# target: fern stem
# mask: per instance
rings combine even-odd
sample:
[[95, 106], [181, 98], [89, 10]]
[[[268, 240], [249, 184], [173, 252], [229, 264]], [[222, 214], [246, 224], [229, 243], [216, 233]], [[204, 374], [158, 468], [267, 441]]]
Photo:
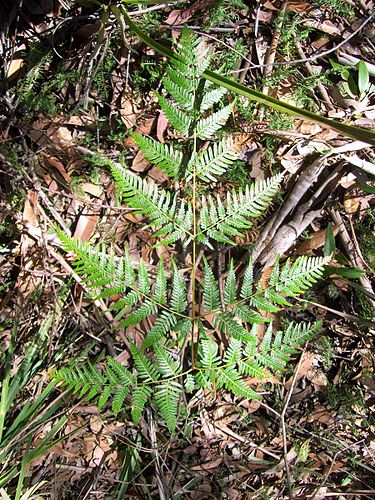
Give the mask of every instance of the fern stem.
[[[196, 166], [194, 161], [193, 164], [192, 174], [193, 182], [192, 198], [193, 216], [193, 229], [192, 252], [192, 274], [191, 281], [192, 279], [191, 296], [192, 318], [191, 345], [192, 368], [195, 369], [195, 362], [194, 339], [194, 333], [196, 321], [196, 262], [197, 258], [196, 254], [197, 234], [196, 203]], [[194, 153], [197, 149], [197, 140], [196, 133], [194, 133]], [[199, 342], [199, 338], [197, 344], [197, 346]]]

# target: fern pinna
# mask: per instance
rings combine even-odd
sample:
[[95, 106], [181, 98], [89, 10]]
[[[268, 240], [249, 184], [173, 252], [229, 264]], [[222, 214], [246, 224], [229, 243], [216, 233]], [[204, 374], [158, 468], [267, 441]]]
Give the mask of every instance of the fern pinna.
[[[75, 255], [75, 268], [90, 288], [94, 297], [108, 301], [108, 308], [114, 314], [115, 328], [126, 328], [152, 317], [153, 324], [142, 340], [134, 339], [130, 344], [131, 363], [126, 367], [110, 356], [100, 369], [89, 363], [83, 366], [74, 363], [54, 372], [53, 376], [83, 396], [97, 398], [100, 409], [110, 400], [114, 413], [128, 407], [135, 423], [139, 421], [146, 403], [157, 407], [170, 432], [175, 429], [181, 404], [181, 394], [195, 391], [200, 388], [214, 389], [223, 388], [242, 398], [259, 398], [258, 393], [249, 386], [249, 379], [266, 380], [271, 374], [282, 370], [300, 345], [316, 333], [320, 324], [289, 324], [285, 331], [276, 331], [268, 313], [276, 313], [291, 305], [290, 300], [312, 286], [322, 275], [327, 259], [302, 257], [281, 267], [277, 261], [266, 284], [254, 281], [251, 260], [242, 273], [236, 272], [233, 259], [221, 284], [204, 254], [204, 248], [214, 249], [216, 244], [233, 245], [252, 225], [251, 220], [264, 212], [279, 188], [282, 178], [278, 175], [243, 188], [229, 190], [224, 197], [212, 194], [212, 186], [238, 157], [232, 139], [214, 140], [214, 135], [226, 124], [234, 104], [220, 105], [226, 91], [201, 79], [201, 74], [208, 66], [211, 55], [189, 31], [183, 31], [177, 48], [181, 59], [168, 69], [162, 83], [170, 99], [163, 94], [157, 94], [160, 106], [170, 123], [180, 134], [174, 144], [163, 144], [151, 138], [132, 133], [133, 139], [149, 161], [165, 171], [174, 187], [178, 184], [178, 191], [161, 189], [155, 184], [134, 174], [123, 165], [106, 162], [112, 172], [116, 186], [125, 203], [146, 218], [155, 231], [156, 245], [185, 245], [186, 262], [172, 261], [168, 266], [161, 260], [156, 268], [140, 260], [136, 265], [126, 250], [122, 257], [115, 256], [103, 246], [96, 248], [59, 232], [63, 248]], [[266, 325], [262, 338], [258, 339], [259, 325]], [[202, 264], [198, 264], [198, 250], [203, 256]], [[219, 339], [225, 348], [219, 351]], [[120, 297], [111, 304], [113, 296]]]

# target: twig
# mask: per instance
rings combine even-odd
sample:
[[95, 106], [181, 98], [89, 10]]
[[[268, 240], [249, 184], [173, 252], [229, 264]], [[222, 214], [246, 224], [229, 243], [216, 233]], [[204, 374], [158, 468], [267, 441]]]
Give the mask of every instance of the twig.
[[[281, 31], [283, 24], [287, 7], [287, 1], [284, 1], [280, 9], [279, 16], [277, 20], [272, 40], [266, 56], [265, 63], [266, 64], [263, 75], [264, 79], [266, 79], [270, 77], [273, 70], [277, 49], [280, 39], [281, 35]], [[262, 94], [268, 95], [269, 91], [269, 86], [266, 82], [262, 89]], [[259, 118], [262, 119], [264, 112], [264, 107], [262, 106], [259, 111]]]
[[297, 379], [301, 365], [303, 360], [303, 356], [307, 347], [308, 341], [303, 350], [301, 355], [293, 377], [292, 382], [285, 401], [280, 417], [281, 423], [283, 443], [283, 447], [285, 467], [287, 478], [288, 487], [289, 493], [289, 500], [293, 500], [293, 489], [288, 460], [287, 459], [288, 448], [287, 447], [287, 436], [285, 419], [285, 415], [293, 392]]
[[[330, 214], [333, 221], [339, 228], [339, 237], [353, 266], [353, 267], [357, 267], [365, 272], [365, 269], [362, 262], [357, 253], [354, 245], [346, 228], [341, 216], [339, 212], [334, 210], [330, 210]], [[362, 287], [371, 294], [374, 295], [374, 292], [370, 280], [365, 276], [359, 277], [359, 281]], [[375, 311], [375, 300], [369, 298], [370, 302]]]

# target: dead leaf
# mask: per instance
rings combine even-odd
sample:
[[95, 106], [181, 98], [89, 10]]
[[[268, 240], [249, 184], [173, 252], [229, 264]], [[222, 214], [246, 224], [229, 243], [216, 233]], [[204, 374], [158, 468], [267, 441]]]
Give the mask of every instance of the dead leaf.
[[144, 172], [145, 169], [150, 165], [150, 161], [146, 159], [143, 152], [139, 150], [133, 161], [131, 169], [136, 172]]
[[201, 471], [203, 471], [213, 469], [218, 467], [222, 463], [223, 459], [222, 457], [217, 458], [217, 459], [210, 462], [204, 463], [203, 464], [192, 467], [190, 467], [190, 470]]
[[6, 78], [10, 80], [16, 77], [19, 72], [21, 69], [24, 63], [24, 52], [26, 49], [26, 45], [24, 44], [20, 44], [16, 49], [12, 60], [6, 72]]
[[99, 185], [86, 182], [79, 184], [79, 189], [80, 189], [86, 193], [91, 195], [97, 198], [101, 197], [103, 193], [103, 189], [101, 185], [100, 187]]
[[130, 129], [134, 127], [136, 123], [137, 115], [138, 110], [136, 105], [132, 96], [128, 91], [122, 95], [121, 99], [120, 114], [121, 118], [127, 129]]
[[42, 152], [41, 156], [47, 164], [55, 168], [60, 173], [64, 180], [67, 184], [70, 184], [71, 180], [71, 176], [69, 174], [66, 170], [64, 165], [56, 157], [48, 155], [49, 154], [44, 153], [44, 155]]
[[307, 2], [293, 1], [288, 1], [288, 10], [291, 10], [297, 13], [300, 13], [305, 14], [310, 12], [313, 8], [311, 4]]
[[164, 134], [168, 126], [168, 121], [163, 111], [160, 111], [157, 123], [157, 133], [156, 131], [157, 138], [160, 142], [164, 143]]
[[89, 115], [74, 115], [69, 118], [69, 119], [65, 124], [84, 128], [84, 129], [92, 131], [95, 131], [97, 126], [96, 119], [93, 117]]
[[[294, 252], [298, 255], [311, 254], [313, 250], [320, 248], [324, 245], [326, 237], [326, 229], [322, 229], [313, 233], [311, 237], [301, 242], [296, 248]], [[336, 236], [340, 230], [337, 224], [333, 228], [333, 234]]]
[[[141, 122], [137, 127], [136, 132], [140, 134], [146, 135], [150, 134], [156, 119], [156, 117], [151, 117]], [[124, 146], [130, 148], [138, 147], [135, 142], [131, 136], [128, 136], [124, 142]]]
[[93, 214], [82, 214], [79, 218], [73, 237], [80, 239], [83, 243], [89, 239], [93, 233], [93, 232], [98, 220], [98, 216]]
[[165, 172], [161, 169], [155, 166], [148, 172], [148, 177], [152, 178], [153, 180], [157, 181], [158, 184], [162, 183], [168, 180], [169, 179]]
[[179, 9], [173, 10], [165, 21], [165, 23], [171, 26], [176, 25], [184, 24], [193, 16], [195, 12], [204, 10], [206, 8], [217, 3], [217, 0], [202, 0], [185, 9]]
[[[326, 376], [317, 366], [319, 361], [317, 356], [314, 352], [310, 351], [306, 351], [302, 353], [303, 358], [296, 379], [297, 383], [302, 377], [304, 377], [311, 381], [314, 385], [316, 390], [318, 390], [327, 385], [328, 381]], [[292, 383], [293, 377], [291, 377], [285, 384], [286, 388], [290, 388]]]

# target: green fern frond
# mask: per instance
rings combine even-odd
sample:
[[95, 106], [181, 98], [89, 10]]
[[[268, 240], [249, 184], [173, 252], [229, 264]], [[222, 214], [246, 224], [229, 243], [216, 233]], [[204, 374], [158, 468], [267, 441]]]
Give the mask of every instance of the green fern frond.
[[[226, 88], [222, 87], [218, 87], [205, 92], [201, 102], [200, 110], [201, 114], [210, 109], [216, 104], [226, 95], [228, 91]], [[207, 85], [206, 84], [205, 87], [205, 91], [207, 87]]]
[[135, 424], [138, 424], [142, 415], [146, 402], [150, 399], [152, 392], [152, 388], [149, 386], [138, 386], [132, 391], [131, 402], [131, 413], [132, 419]]
[[241, 320], [247, 323], [254, 324], [263, 324], [272, 321], [271, 319], [264, 316], [259, 313], [255, 310], [242, 303], [238, 303], [233, 309], [233, 314]]
[[210, 339], [201, 339], [199, 347], [200, 347], [199, 354], [200, 355], [199, 360], [200, 365], [206, 370], [210, 371], [218, 366], [221, 360], [220, 356], [218, 356], [218, 348], [217, 344]]
[[330, 260], [330, 257], [318, 257], [300, 256], [293, 264], [289, 259], [282, 269], [279, 277], [279, 281], [276, 286], [277, 291], [291, 297], [303, 293], [320, 279], [321, 279], [324, 271], [324, 266], [328, 264]]
[[117, 186], [125, 202], [131, 207], [136, 209], [138, 213], [144, 214], [149, 217], [153, 226], [163, 227], [153, 235], [156, 237], [161, 236], [166, 236], [159, 244], [166, 245], [181, 239], [185, 239], [191, 237], [192, 221], [192, 208], [190, 204], [186, 204], [182, 201], [178, 202], [177, 195], [171, 196], [170, 193], [163, 190], [159, 190], [155, 184], [142, 179], [124, 168], [111, 164], [110, 167]]
[[196, 387], [195, 379], [193, 375], [189, 373], [185, 376], [184, 385], [184, 387], [186, 391], [186, 392], [190, 393], [194, 391]]
[[194, 95], [191, 91], [186, 89], [182, 86], [175, 82], [172, 78], [168, 77], [164, 77], [162, 80], [165, 89], [175, 100], [182, 108], [188, 111], [192, 111], [194, 108]]
[[173, 262], [173, 270], [172, 289], [171, 300], [170, 302], [172, 310], [178, 313], [181, 313], [186, 310], [187, 304], [186, 285], [175, 264]]
[[281, 343], [279, 349], [292, 354], [296, 353], [298, 347], [308, 340], [314, 337], [318, 332], [321, 329], [322, 323], [321, 321], [317, 321], [313, 323], [290, 323], [284, 335]]
[[185, 137], [189, 136], [189, 131], [192, 120], [189, 115], [179, 109], [170, 102], [163, 96], [156, 91], [155, 91], [159, 104], [166, 117], [171, 125]]
[[225, 173], [228, 168], [239, 156], [233, 148], [233, 141], [230, 139], [224, 139], [219, 142], [213, 144], [198, 154], [192, 156], [187, 168], [187, 177], [188, 181], [192, 177], [193, 163], [196, 175], [199, 179], [205, 182], [216, 182], [217, 178]]
[[224, 357], [224, 363], [227, 367], [236, 365], [240, 362], [242, 355], [242, 341], [234, 338], [231, 338]]
[[[192, 94], [194, 94], [197, 86], [197, 82], [194, 78], [190, 78], [190, 75], [185, 71], [181, 69], [173, 68], [169, 66], [166, 71], [171, 81], [172, 81], [183, 90]], [[186, 68], [186, 66], [183, 66], [183, 62], [179, 66], [179, 68]]]
[[227, 277], [225, 282], [224, 295], [224, 302], [226, 306], [227, 306], [231, 305], [235, 303], [237, 299], [236, 282], [236, 275], [235, 275], [233, 259], [231, 259]]
[[276, 305], [271, 301], [267, 299], [264, 295], [254, 295], [250, 300], [250, 304], [254, 307], [262, 311], [273, 313], [280, 311], [280, 307]]
[[205, 312], [210, 312], [215, 310], [220, 307], [220, 294], [217, 282], [215, 278], [211, 268], [205, 258], [204, 261], [204, 274], [203, 297], [203, 308]]
[[176, 381], [169, 381], [159, 385], [157, 389], [156, 389], [154, 398], [157, 406], [163, 418], [167, 425], [170, 432], [174, 431], [176, 426], [177, 420], [178, 407], [180, 395], [183, 389], [181, 385]]
[[206, 197], [202, 197], [202, 205], [200, 213], [200, 224], [201, 230], [197, 236], [201, 241], [206, 242], [205, 235], [207, 234], [210, 238], [223, 243], [233, 244], [235, 242], [230, 238], [237, 237], [242, 237], [245, 235], [241, 231], [245, 229], [249, 229], [253, 224], [248, 219], [259, 217], [264, 210], [268, 207], [273, 197], [276, 193], [279, 187], [282, 177], [281, 175], [277, 175], [269, 179], [255, 183], [236, 193], [234, 190], [227, 193], [226, 205], [224, 206], [219, 196], [217, 196], [215, 201], [211, 196]]
[[[236, 148], [231, 138], [202, 146], [202, 141], [210, 138], [224, 126], [233, 108], [233, 103], [220, 109], [220, 102], [226, 91], [202, 80], [202, 73], [209, 64], [211, 52], [200, 45], [200, 40], [185, 28], [177, 44], [177, 56], [163, 78], [164, 91], [156, 94], [168, 122], [186, 138], [177, 137], [177, 148], [138, 134], [131, 135], [147, 160], [165, 171], [175, 183], [168, 183], [169, 190], [159, 189], [153, 181], [143, 179], [126, 169], [105, 160], [100, 164], [110, 167], [117, 188], [126, 204], [147, 219], [146, 223], [153, 227], [158, 246], [165, 245], [162, 252], [154, 252], [160, 257], [158, 266], [148, 265], [142, 259], [134, 263], [125, 247], [124, 255], [117, 257], [103, 245], [96, 248], [59, 233], [63, 248], [75, 256], [74, 267], [93, 295], [104, 302], [115, 317], [115, 326], [123, 328], [140, 323], [145, 335], [141, 348], [129, 340], [130, 358], [127, 368], [110, 356], [99, 368], [88, 362], [82, 366], [71, 365], [55, 372], [53, 377], [78, 396], [97, 400], [99, 408], [109, 405], [116, 414], [124, 409], [130, 412], [134, 423], [138, 423], [146, 406], [157, 409], [171, 433], [176, 427], [180, 413], [185, 414], [181, 394], [203, 388], [212, 391], [222, 388], [241, 398], [259, 399], [259, 394], [248, 385], [254, 381], [270, 379], [282, 370], [303, 344], [317, 332], [320, 324], [289, 324], [285, 330], [274, 332], [271, 318], [263, 312], [279, 312], [290, 306], [293, 297], [304, 292], [320, 279], [328, 258], [302, 257], [281, 267], [277, 260], [267, 280], [263, 279], [254, 283], [251, 259], [245, 269], [242, 281], [235, 270], [235, 262], [232, 258], [226, 275], [216, 277], [202, 250], [204, 246], [214, 249], [210, 257], [215, 259], [214, 241], [233, 245], [252, 225], [251, 219], [257, 217], [267, 209], [282, 180], [281, 175], [226, 193], [225, 199], [213, 194], [216, 188], [210, 186], [205, 191], [203, 183], [214, 183], [237, 158]], [[259, 339], [259, 324], [269, 326]], [[165, 254], [170, 265], [166, 267], [160, 253]], [[166, 246], [181, 241], [182, 245]], [[176, 262], [186, 267], [180, 270]], [[176, 260], [170, 258], [171, 253], [176, 255]]]
[[156, 344], [152, 347], [155, 353], [157, 365], [159, 371], [164, 378], [173, 377], [177, 377], [181, 370], [181, 368], [179, 360], [174, 360], [170, 354], [167, 351], [165, 347], [158, 344]]
[[243, 283], [241, 288], [240, 295], [242, 299], [245, 299], [252, 296], [253, 290], [253, 266], [251, 257], [250, 256], [249, 262], [244, 274]]
[[250, 388], [246, 383], [239, 372], [231, 367], [229, 368], [225, 368], [219, 367], [217, 370], [217, 374], [216, 383], [217, 387], [224, 387], [235, 395], [250, 399], [254, 399], [256, 400], [260, 398], [260, 395], [255, 391]]
[[164, 266], [164, 262], [161, 257], [159, 264], [155, 282], [153, 292], [152, 298], [159, 304], [165, 304], [167, 301], [167, 288], [168, 284]]
[[127, 316], [116, 328], [123, 328], [138, 324], [150, 316], [157, 313], [158, 309], [158, 305], [150, 300], [146, 300], [143, 304], [137, 307], [134, 311], [127, 315]]
[[160, 373], [143, 352], [141, 352], [131, 341], [130, 348], [133, 360], [136, 368], [141, 379], [146, 382], [153, 382], [157, 381], [160, 377]]
[[172, 313], [167, 311], [163, 311], [159, 317], [155, 321], [154, 325], [148, 333], [142, 345], [142, 348], [145, 349], [155, 344], [161, 339], [166, 337], [168, 332], [172, 330], [177, 323], [177, 316]]
[[182, 151], [175, 150], [172, 145], [165, 144], [150, 138], [138, 134], [130, 133], [131, 136], [146, 158], [148, 160], [153, 164], [162, 169], [167, 173], [170, 178], [174, 179], [178, 177], [183, 155]]
[[212, 138], [213, 135], [225, 125], [228, 119], [232, 112], [235, 103], [231, 103], [205, 118], [200, 119], [197, 123], [195, 127], [195, 132], [198, 138], [204, 140]]
[[83, 243], [80, 239], [73, 238], [58, 230], [58, 234], [64, 251], [75, 254], [75, 268], [78, 274], [87, 276], [85, 281], [90, 288], [100, 288], [113, 283], [113, 279], [119, 277], [123, 270], [122, 264], [116, 263], [113, 255], [107, 254], [104, 243], [94, 249], [87, 242]]
[[143, 259], [140, 259], [138, 266], [138, 280], [137, 287], [139, 292], [144, 295], [148, 295], [150, 292], [151, 287], [149, 278], [147, 270], [147, 268]]
[[245, 329], [241, 324], [239, 324], [229, 312], [225, 312], [215, 315], [215, 324], [219, 330], [236, 339], [247, 341], [252, 339], [253, 334]]

